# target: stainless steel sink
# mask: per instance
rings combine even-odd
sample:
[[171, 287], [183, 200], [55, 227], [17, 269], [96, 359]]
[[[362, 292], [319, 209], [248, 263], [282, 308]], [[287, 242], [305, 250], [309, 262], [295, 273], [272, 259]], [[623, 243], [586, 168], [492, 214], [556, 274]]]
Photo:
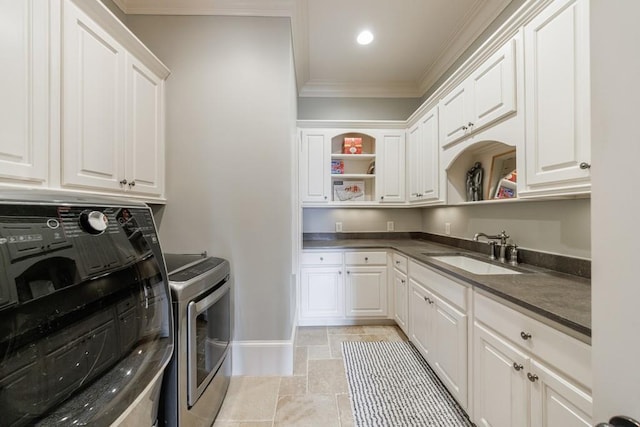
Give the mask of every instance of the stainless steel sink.
[[521, 272], [510, 268], [497, 265], [464, 255], [458, 254], [453, 255], [449, 254], [443, 255], [424, 254], [434, 259], [477, 275], [490, 275], [521, 274]]

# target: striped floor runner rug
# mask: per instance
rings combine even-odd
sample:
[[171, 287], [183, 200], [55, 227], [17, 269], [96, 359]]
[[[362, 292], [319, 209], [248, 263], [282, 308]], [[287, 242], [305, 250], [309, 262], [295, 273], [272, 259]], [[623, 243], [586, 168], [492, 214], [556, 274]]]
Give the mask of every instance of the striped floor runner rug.
[[469, 427], [473, 426], [465, 412], [454, 399], [416, 349], [410, 342], [343, 342], [342, 347], [356, 427], [401, 427], [405, 426], [436, 427]]

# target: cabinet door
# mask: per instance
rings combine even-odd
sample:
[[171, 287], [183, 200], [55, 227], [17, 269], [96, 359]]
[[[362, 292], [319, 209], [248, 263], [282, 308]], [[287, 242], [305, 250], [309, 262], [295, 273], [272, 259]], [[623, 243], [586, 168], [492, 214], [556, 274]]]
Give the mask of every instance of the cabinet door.
[[432, 294], [410, 278], [409, 283], [409, 334], [410, 340], [427, 360], [432, 361], [434, 356], [433, 348], [434, 344], [433, 337], [433, 311], [430, 306], [433, 302]]
[[588, 2], [575, 0], [560, 0], [554, 2], [524, 28], [525, 55], [526, 125], [526, 182], [527, 186], [542, 186], [546, 184], [562, 184], [569, 187], [588, 183], [590, 179], [589, 170], [580, 168], [581, 162], [590, 163], [590, 111]]
[[437, 106], [424, 115], [415, 126], [408, 131], [407, 138], [407, 146], [408, 180], [409, 189], [408, 201], [415, 202], [437, 200], [439, 196], [439, 156], [438, 111]]
[[163, 194], [164, 177], [164, 80], [156, 75], [132, 55], [127, 54], [126, 71], [127, 75], [126, 96], [126, 136], [125, 153], [126, 165], [125, 176], [128, 190], [138, 193], [159, 196]]
[[0, 105], [0, 179], [14, 183], [18, 182], [34, 185], [41, 185], [47, 181], [48, 174], [49, 130], [49, 24], [50, 4], [49, 0], [0, 1], [0, 16], [2, 16], [2, 37], [0, 37], [0, 56], [2, 60], [3, 77], [0, 81], [0, 91], [2, 98]]
[[300, 318], [325, 318], [340, 317], [344, 316], [343, 295], [344, 290], [343, 288], [342, 271], [341, 267], [310, 267], [301, 269], [301, 285]]
[[380, 202], [405, 202], [405, 137], [404, 132], [390, 132], [384, 134], [381, 139], [381, 148], [379, 150], [376, 162], [376, 173], [377, 181], [376, 188], [379, 189], [378, 198]]
[[511, 40], [503, 47], [482, 64], [469, 78], [469, 83], [473, 86], [469, 89], [473, 92], [473, 102], [471, 110], [471, 130], [475, 131], [515, 111], [516, 107], [515, 52], [515, 40]]
[[420, 135], [421, 159], [421, 170], [420, 187], [421, 200], [426, 201], [437, 200], [439, 197], [439, 152], [440, 148], [439, 144], [438, 123], [438, 107], [436, 106], [425, 115], [420, 121], [421, 131]]
[[327, 136], [321, 132], [303, 132], [301, 143], [300, 172], [300, 195], [302, 203], [309, 202], [329, 202], [329, 144]]
[[466, 409], [468, 400], [467, 373], [467, 315], [451, 306], [443, 300], [434, 295], [435, 304], [431, 304], [433, 312], [433, 321], [435, 349], [435, 358], [436, 362], [434, 368], [443, 382], [462, 407]]
[[386, 279], [387, 271], [386, 267], [358, 267], [346, 266], [346, 315], [354, 317], [385, 317], [387, 313], [387, 292]]
[[479, 427], [526, 427], [528, 423], [528, 398], [527, 393], [528, 381], [526, 375], [529, 365], [529, 358], [503, 338], [476, 322], [474, 326], [474, 337], [473, 368], [474, 380], [473, 384], [474, 422]]
[[394, 270], [394, 317], [399, 327], [406, 333], [408, 333], [408, 291], [407, 276], [403, 273], [397, 270]]
[[421, 200], [422, 180], [422, 160], [421, 137], [421, 128], [420, 123], [418, 123], [408, 130], [407, 135], [407, 166], [408, 198], [409, 202], [416, 202]]
[[585, 427], [592, 426], [592, 400], [591, 396], [571, 381], [538, 361], [532, 360], [530, 374], [533, 380], [531, 387], [531, 427]]
[[125, 179], [123, 146], [124, 142], [124, 50], [110, 35], [87, 16], [72, 1], [66, 1], [63, 8], [64, 18], [63, 57], [63, 89], [62, 180], [64, 185], [116, 190], [124, 189], [120, 181]]
[[466, 80], [464, 81], [442, 99], [439, 104], [440, 108], [440, 143], [442, 147], [446, 147], [468, 134], [469, 128], [470, 105], [472, 101], [470, 91]]

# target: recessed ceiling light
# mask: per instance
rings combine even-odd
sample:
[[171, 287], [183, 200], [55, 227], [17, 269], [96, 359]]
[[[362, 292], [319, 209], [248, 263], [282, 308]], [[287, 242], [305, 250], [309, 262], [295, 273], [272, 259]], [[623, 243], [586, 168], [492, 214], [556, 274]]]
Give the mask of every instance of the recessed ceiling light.
[[357, 42], [361, 45], [367, 45], [371, 43], [373, 41], [374, 37], [372, 33], [368, 30], [363, 30], [365, 31], [360, 32], [357, 37]]

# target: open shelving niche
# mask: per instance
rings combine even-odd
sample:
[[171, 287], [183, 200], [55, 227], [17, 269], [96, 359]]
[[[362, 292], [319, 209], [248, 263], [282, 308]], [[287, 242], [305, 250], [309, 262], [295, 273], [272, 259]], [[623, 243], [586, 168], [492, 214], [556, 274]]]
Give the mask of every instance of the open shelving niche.
[[[482, 141], [466, 148], [452, 160], [446, 170], [447, 182], [447, 205], [498, 203], [513, 202], [518, 200], [517, 193], [517, 183], [504, 180], [499, 172], [502, 166], [501, 162], [506, 160], [507, 164], [516, 164], [516, 147], [502, 142], [492, 141]], [[484, 170], [483, 189], [483, 200], [477, 201], [466, 201], [466, 180], [467, 172], [473, 167], [476, 162], [480, 162]], [[516, 197], [499, 199], [491, 198], [498, 183], [510, 188], [516, 193]]]
[[[344, 164], [344, 173], [340, 174], [335, 173], [331, 173], [331, 201], [335, 203], [352, 204], [359, 204], [368, 203], [375, 200], [375, 170], [372, 174], [368, 172], [372, 161], [375, 166], [376, 154], [376, 140], [373, 136], [362, 133], [354, 132], [338, 134], [331, 139], [331, 160], [341, 160]], [[345, 183], [352, 182], [359, 182], [364, 184], [364, 200], [340, 200], [335, 189], [337, 184], [341, 181]], [[344, 138], [355, 138], [362, 138], [362, 154], [343, 154], [343, 148]]]

